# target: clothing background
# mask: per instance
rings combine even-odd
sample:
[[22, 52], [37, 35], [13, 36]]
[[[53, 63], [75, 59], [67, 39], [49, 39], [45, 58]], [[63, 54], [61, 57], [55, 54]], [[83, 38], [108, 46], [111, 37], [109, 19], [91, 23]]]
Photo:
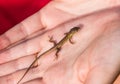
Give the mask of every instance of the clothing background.
[[23, 20], [29, 16], [33, 14], [39, 10], [49, 2], [51, 0], [0, 0], [0, 34], [4, 33], [6, 31], [15, 25]]

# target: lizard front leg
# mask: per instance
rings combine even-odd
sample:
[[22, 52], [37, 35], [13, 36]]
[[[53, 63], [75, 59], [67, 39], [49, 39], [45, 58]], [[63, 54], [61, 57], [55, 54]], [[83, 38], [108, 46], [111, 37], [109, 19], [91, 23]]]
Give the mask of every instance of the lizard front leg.
[[72, 40], [72, 39], [71, 37], [69, 40], [69, 42], [72, 44], [76, 43]]
[[[72, 44], [76, 43], [72, 40], [72, 36], [70, 39], [69, 37], [69, 42]], [[68, 33], [64, 33], [64, 35], [68, 35]]]

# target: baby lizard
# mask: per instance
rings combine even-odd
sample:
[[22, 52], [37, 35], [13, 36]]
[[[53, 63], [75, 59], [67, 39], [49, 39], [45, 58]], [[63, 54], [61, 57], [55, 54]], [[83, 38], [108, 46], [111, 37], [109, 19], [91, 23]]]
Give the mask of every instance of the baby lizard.
[[60, 50], [63, 45], [69, 40], [71, 43], [71, 39], [73, 35], [77, 32], [79, 32], [77, 31], [81, 28], [79, 27], [76, 27], [72, 28], [67, 34], [66, 32], [66, 36], [59, 42], [54, 46], [40, 55], [36, 58], [28, 68], [24, 74], [21, 78], [17, 83], [17, 84], [21, 83], [20, 82], [25, 76], [32, 67], [36, 62], [37, 60], [38, 62], [38, 59], [42, 56], [43, 56], [48, 53], [53, 52], [51, 51], [57, 50], [56, 54], [57, 56], [57, 54]]

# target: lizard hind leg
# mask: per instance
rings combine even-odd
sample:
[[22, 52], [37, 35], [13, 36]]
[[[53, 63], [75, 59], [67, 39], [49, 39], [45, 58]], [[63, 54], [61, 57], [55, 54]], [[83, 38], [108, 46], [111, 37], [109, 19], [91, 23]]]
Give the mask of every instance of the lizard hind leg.
[[51, 38], [49, 35], [50, 40], [49, 38], [49, 42], [53, 43], [54, 45], [55, 47], [57, 43], [53, 38], [53, 35]]

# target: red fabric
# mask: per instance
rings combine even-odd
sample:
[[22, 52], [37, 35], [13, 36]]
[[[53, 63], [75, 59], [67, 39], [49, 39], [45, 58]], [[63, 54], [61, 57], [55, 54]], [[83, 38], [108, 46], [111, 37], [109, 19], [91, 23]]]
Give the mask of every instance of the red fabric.
[[4, 33], [6, 31], [21, 21], [27, 17], [33, 14], [39, 10], [49, 2], [51, 0], [0, 0], [0, 34]]

